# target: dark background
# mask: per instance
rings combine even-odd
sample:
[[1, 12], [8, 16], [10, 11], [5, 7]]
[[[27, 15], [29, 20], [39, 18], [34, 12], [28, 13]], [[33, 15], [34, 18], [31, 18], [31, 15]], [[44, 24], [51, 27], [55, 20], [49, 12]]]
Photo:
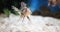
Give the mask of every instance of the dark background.
[[20, 4], [22, 1], [26, 3], [27, 5], [27, 7], [29, 7], [33, 13], [31, 14], [34, 15], [39, 15], [52, 17], [56, 18], [60, 18], [60, 4], [58, 4], [54, 7], [50, 6], [48, 6], [48, 0], [0, 0], [0, 14], [3, 13], [4, 13], [4, 9], [8, 9], [8, 10], [12, 12], [10, 13], [16, 14], [18, 12], [14, 11], [13, 10], [11, 7], [12, 5], [18, 8], [19, 10], [20, 8]]

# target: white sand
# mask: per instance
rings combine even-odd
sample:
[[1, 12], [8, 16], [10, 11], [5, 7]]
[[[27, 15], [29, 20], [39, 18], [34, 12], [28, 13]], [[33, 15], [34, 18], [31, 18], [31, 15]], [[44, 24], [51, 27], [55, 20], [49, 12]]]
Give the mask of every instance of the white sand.
[[[9, 18], [7, 17], [4, 18], [4, 16], [0, 16], [0, 32], [60, 32], [60, 19], [56, 19], [51, 17], [47, 17], [37, 16], [33, 16], [31, 15], [30, 17], [31, 21], [30, 21], [25, 17], [22, 23], [22, 18], [21, 17], [13, 15], [12, 13]], [[18, 19], [20, 18], [20, 20]]]

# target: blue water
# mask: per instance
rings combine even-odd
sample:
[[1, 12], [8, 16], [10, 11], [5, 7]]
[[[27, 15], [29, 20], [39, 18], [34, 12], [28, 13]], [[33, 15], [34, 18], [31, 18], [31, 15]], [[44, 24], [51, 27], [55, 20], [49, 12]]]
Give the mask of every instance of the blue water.
[[38, 0], [31, 0], [30, 8], [32, 11], [32, 12], [37, 9], [38, 9]]
[[48, 7], [52, 12], [56, 12], [59, 8], [60, 10], [60, 5], [59, 4], [54, 7], [50, 6], [48, 6], [48, 0], [30, 0], [29, 2], [28, 0], [28, 4], [30, 1], [30, 7], [29, 7], [33, 13], [35, 10], [38, 10], [40, 6], [44, 5]]

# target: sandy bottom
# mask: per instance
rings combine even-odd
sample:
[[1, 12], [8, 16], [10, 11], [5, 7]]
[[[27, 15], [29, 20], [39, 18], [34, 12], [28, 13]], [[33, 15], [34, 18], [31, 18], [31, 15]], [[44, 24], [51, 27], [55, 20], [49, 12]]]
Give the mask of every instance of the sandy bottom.
[[0, 16], [0, 32], [60, 32], [60, 19], [56, 19], [51, 17], [47, 17], [37, 16], [32, 16], [31, 14], [30, 18], [30, 22], [25, 16], [24, 21], [22, 17], [16, 16], [12, 14], [11, 14], [9, 18], [8, 17]]

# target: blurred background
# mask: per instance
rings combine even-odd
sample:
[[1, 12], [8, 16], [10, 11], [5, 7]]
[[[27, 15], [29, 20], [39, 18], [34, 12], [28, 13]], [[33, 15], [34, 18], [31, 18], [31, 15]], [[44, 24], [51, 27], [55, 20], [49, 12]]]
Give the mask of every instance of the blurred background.
[[[14, 6], [18, 8], [18, 9], [22, 9], [21, 8], [20, 4], [22, 1], [26, 3], [28, 8], [30, 8], [31, 12], [32, 10], [32, 15], [38, 15], [46, 17], [49, 16], [47, 17], [52, 17], [60, 19], [60, 0], [56, 0], [52, 1], [52, 0], [51, 1], [47, 0], [0, 0], [0, 14], [3, 14], [1, 13], [8, 15], [11, 13], [16, 14], [14, 15], [18, 15], [18, 13], [17, 12], [13, 10], [11, 6]], [[56, 3], [56, 4], [55, 5], [55, 3]], [[48, 4], [49, 4], [49, 5], [48, 6]]]

